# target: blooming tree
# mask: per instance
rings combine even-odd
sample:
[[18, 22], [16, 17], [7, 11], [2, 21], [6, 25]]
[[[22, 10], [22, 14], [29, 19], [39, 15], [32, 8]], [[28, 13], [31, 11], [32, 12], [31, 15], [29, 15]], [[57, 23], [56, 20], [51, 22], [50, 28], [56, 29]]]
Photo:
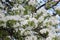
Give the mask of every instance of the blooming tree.
[[[60, 24], [60, 20], [59, 22], [58, 18], [60, 15], [60, 6], [55, 7], [59, 2], [59, 0], [46, 0], [48, 1], [44, 4], [38, 7], [37, 8], [38, 2], [38, 0], [0, 0], [0, 40], [60, 40], [59, 37], [60, 39], [59, 35], [56, 34], [58, 33], [60, 29], [57, 28], [58, 24]], [[47, 12], [48, 8], [49, 9], [52, 8], [53, 8], [55, 12], [55, 13], [52, 14], [52, 15]]]

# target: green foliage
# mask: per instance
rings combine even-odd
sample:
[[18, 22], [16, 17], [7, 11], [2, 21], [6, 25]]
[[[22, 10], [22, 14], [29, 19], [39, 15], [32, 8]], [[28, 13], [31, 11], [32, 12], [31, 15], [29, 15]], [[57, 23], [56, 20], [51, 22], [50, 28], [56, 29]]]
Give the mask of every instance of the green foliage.
[[34, 21], [28, 21], [29, 26], [35, 26], [35, 25]]
[[0, 25], [5, 23], [4, 22], [4, 21], [0, 20]]
[[42, 11], [40, 14], [36, 14], [38, 15], [34, 17], [37, 19], [44, 13]]
[[17, 40], [20, 36], [19, 32], [20, 34], [19, 30], [17, 33], [16, 31], [13, 35]]
[[60, 14], [60, 10], [56, 10], [56, 12], [59, 16]]
[[[35, 36], [35, 32], [36, 32], [36, 34], [39, 34], [35, 37], [40, 36], [46, 38], [48, 36], [48, 32], [42, 34], [40, 32], [41, 29], [47, 28], [47, 26], [52, 25], [52, 26], [55, 26], [55, 25], [52, 25], [52, 23], [47, 21], [44, 25], [43, 23], [45, 19], [47, 19], [50, 18], [50, 15], [44, 16], [42, 15], [43, 13], [42, 11], [40, 14], [37, 14], [36, 16], [33, 13], [36, 13], [37, 10], [36, 10], [36, 7], [35, 7], [36, 5], [33, 6], [32, 4], [35, 4], [35, 2], [34, 2], [35, 0], [33, 0], [33, 3], [31, 4], [30, 5], [27, 3], [32, 0], [13, 0], [13, 1], [8, 2], [5, 4], [4, 5], [2, 4], [4, 6], [4, 8], [0, 7], [0, 9], [4, 10], [8, 12], [6, 13], [7, 15], [6, 16], [8, 15], [9, 16], [9, 15], [12, 15], [13, 16], [13, 15], [17, 15], [20, 16], [20, 18], [23, 18], [21, 19], [22, 21], [26, 19], [26, 20], [29, 20], [28, 23], [22, 26], [21, 26], [22, 30], [20, 30], [20, 26], [17, 27], [14, 27], [15, 25], [17, 23], [17, 25], [20, 25], [17, 22], [19, 22], [20, 23], [20, 19], [19, 19], [19, 21], [13, 19], [13, 20], [9, 20], [8, 21], [6, 20], [6, 27], [5, 28], [0, 28], [0, 38], [3, 38], [3, 40], [12, 40], [6, 36], [13, 36], [14, 38], [18, 40], [26, 40], [24, 38], [27, 37], [24, 35], [24, 32], [27, 32], [27, 33], [31, 31], [31, 32], [33, 32], [32, 34]], [[40, 22], [38, 22], [37, 24], [35, 24], [35, 21], [31, 21], [31, 20], [29, 20], [29, 18], [31, 14], [30, 15], [27, 14], [32, 13], [33, 14], [33, 17], [32, 18], [35, 16], [35, 18], [37, 19], [37, 21], [40, 21], [39, 18], [40, 16], [43, 16], [44, 17], [44, 20]], [[49, 2], [46, 3], [46, 7], [47, 9], [50, 9], [51, 7], [56, 4], [56, 2], [52, 2], [49, 0]], [[12, 8], [15, 8], [16, 7], [16, 8], [19, 8], [19, 5], [21, 5], [22, 8], [21, 9], [15, 10], [13, 9], [13, 11], [12, 11]], [[32, 28], [32, 30], [28, 31], [25, 30], [25, 28], [30, 27]], [[3, 20], [0, 20], [0, 25], [5, 23]], [[56, 10], [56, 13], [60, 15], [60, 10]], [[29, 17], [24, 18], [25, 17], [25, 15], [28, 15]], [[23, 35], [21, 35], [21, 33], [22, 31], [25, 31], [23, 32]], [[57, 38], [53, 38], [53, 40], [57, 40]], [[45, 25], [45, 27], [40, 27]], [[20, 13], [22, 14], [21, 16], [20, 16]], [[12, 8], [10, 8], [11, 6]], [[24, 10], [24, 8], [26, 9]], [[24, 15], [23, 17], [22, 15]], [[36, 25], [38, 26], [36, 27]], [[30, 36], [31, 34], [29, 35]], [[1, 0], [2, 1], [2, 0]], [[40, 2], [41, 3], [41, 2]], [[23, 13], [23, 14], [22, 13]], [[22, 16], [22, 17], [21, 16]], [[52, 16], [53, 17], [53, 16]], [[33, 27], [33, 28], [32, 28]], [[35, 28], [36, 27], [36, 28]], [[7, 29], [6, 28], [7, 28]], [[34, 31], [34, 32], [33, 31]]]
[[26, 24], [22, 26], [24, 29], [30, 25]]
[[31, 5], [25, 5], [24, 8], [25, 8], [24, 15], [27, 15], [29, 11], [30, 12], [35, 12], [36, 8]]
[[50, 16], [48, 12], [48, 15], [44, 17], [44, 20], [49, 18]]
[[1, 6], [0, 9], [3, 9]]
[[28, 10], [25, 10], [24, 13], [24, 15], [27, 15], [28, 14]]
[[59, 38], [55, 37], [51, 40], [59, 40], [57, 39]]
[[48, 9], [52, 8], [51, 7], [49, 3], [46, 3], [46, 8]]
[[7, 28], [8, 27], [12, 27], [15, 23], [16, 25], [16, 20], [8, 20], [6, 23]]
[[35, 12], [36, 8], [31, 5], [25, 5], [24, 9], [25, 7], [25, 9], [30, 11]]
[[6, 37], [5, 36], [4, 40], [12, 40], [10, 38]]
[[46, 8], [49, 9], [57, 3], [55, 2], [51, 2], [51, 1], [47, 3], [46, 4]]
[[48, 37], [48, 32], [45, 33], [44, 32], [42, 36], [44, 37]]
[[11, 15], [20, 15], [20, 11], [18, 10], [12, 10], [14, 11], [8, 10], [8, 13], [6, 14]]
[[8, 32], [4, 30], [0, 30], [0, 38], [3, 37], [9, 36], [8, 35], [9, 33]]

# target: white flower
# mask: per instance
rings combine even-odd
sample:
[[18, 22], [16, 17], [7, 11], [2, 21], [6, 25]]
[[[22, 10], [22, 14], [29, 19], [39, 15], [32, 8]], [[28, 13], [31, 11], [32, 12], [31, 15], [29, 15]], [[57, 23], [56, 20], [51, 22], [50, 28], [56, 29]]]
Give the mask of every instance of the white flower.
[[30, 18], [30, 15], [24, 15], [25, 20], [26, 18]]
[[59, 21], [60, 17], [59, 14], [58, 16], [57, 14], [56, 17]]
[[49, 37], [55, 37], [55, 35], [51, 33], [49, 33]]
[[52, 17], [48, 18], [50, 19], [45, 19], [43, 22], [43, 26], [48, 26], [49, 27], [50, 26], [59, 24], [60, 22], [56, 16]]
[[40, 33], [42, 34], [48, 32], [48, 29], [44, 29], [40, 30]]
[[26, 29], [20, 28], [18, 29], [22, 32], [19, 34], [23, 35], [23, 34], [25, 30]]
[[29, 18], [29, 21], [33, 21], [35, 24], [35, 29], [37, 27], [38, 21], [36, 18]]
[[56, 17], [52, 17], [47, 21], [49, 21], [53, 24], [51, 25], [55, 25], [59, 23], [59, 21]]
[[60, 32], [60, 28], [56, 28], [58, 29], [55, 29], [55, 31]]
[[41, 17], [39, 17], [38, 21], [41, 22], [45, 19], [44, 18], [42, 15]]
[[24, 35], [30, 35], [31, 33], [31, 31], [28, 31], [28, 30], [24, 32]]
[[0, 18], [3, 18], [5, 16], [2, 12], [0, 15]]
[[35, 1], [37, 0], [31, 0], [27, 3], [30, 5], [35, 6], [37, 2]]
[[47, 37], [46, 40], [52, 40], [52, 38], [51, 37]]
[[32, 27], [29, 26], [25, 29], [28, 30], [32, 30]]
[[21, 26], [26, 25], [24, 24], [28, 24], [28, 20], [24, 20], [22, 21], [21, 22]]
[[44, 17], [49, 15], [47, 14], [49, 13], [43, 13], [42, 17], [43, 15]]
[[8, 36], [6, 37], [11, 39], [11, 36]]
[[8, 0], [11, 1], [13, 0]]
[[47, 10], [43, 7], [41, 7], [38, 11], [37, 9], [37, 13], [39, 13], [44, 12], [42, 13], [47, 14]]
[[43, 22], [43, 26], [48, 26], [46, 24], [48, 21], [48, 19], [45, 19]]
[[60, 10], [60, 6], [56, 6], [55, 9], [56, 10]]
[[22, 10], [26, 10], [25, 9], [21, 4], [20, 6], [19, 4], [18, 9]]
[[12, 10], [13, 11], [14, 10], [18, 10], [18, 8], [17, 7], [13, 7]]
[[50, 27], [49, 30], [49, 32], [48, 36], [52, 38], [56, 37], [57, 35], [57, 34], [54, 27]]
[[7, 0], [2, 0], [2, 2], [5, 2]]
[[0, 19], [1, 20], [5, 22], [7, 21], [5, 17], [1, 18]]
[[28, 36], [24, 39], [27, 40], [37, 40], [37, 37], [32, 35], [33, 36]]
[[6, 16], [6, 20], [20, 20], [20, 16], [19, 15], [16, 15], [12, 16]]
[[21, 5], [20, 4], [17, 8], [16, 6], [12, 8], [12, 12], [14, 10], [20, 10], [24, 11], [26, 9]]
[[0, 7], [4, 8], [3, 4], [0, 2]]
[[13, 27], [17, 27], [21, 25], [18, 23], [17, 23], [13, 25]]

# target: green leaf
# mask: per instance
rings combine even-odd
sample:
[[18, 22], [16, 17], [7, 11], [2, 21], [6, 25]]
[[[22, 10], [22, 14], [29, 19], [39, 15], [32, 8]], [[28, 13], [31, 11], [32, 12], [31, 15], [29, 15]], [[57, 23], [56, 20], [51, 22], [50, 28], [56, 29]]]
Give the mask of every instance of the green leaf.
[[15, 23], [16, 25], [16, 20], [8, 20], [6, 23], [7, 28], [8, 27], [12, 27]]
[[60, 10], [56, 10], [56, 12], [59, 16], [60, 14]]
[[31, 5], [26, 5], [24, 8], [27, 10], [32, 11], [30, 12], [35, 12], [36, 8]]
[[5, 23], [4, 22], [4, 21], [0, 20], [0, 25]]
[[28, 21], [29, 26], [35, 26], [35, 25], [34, 21]]
[[8, 35], [8, 32], [4, 30], [0, 30], [0, 37], [4, 37]]
[[24, 15], [27, 15], [28, 14], [28, 10], [25, 10], [24, 13]]
[[40, 14], [36, 14], [38, 15], [34, 17], [37, 19], [44, 13], [42, 11]]
[[10, 38], [6, 37], [5, 36], [4, 40], [12, 40]]

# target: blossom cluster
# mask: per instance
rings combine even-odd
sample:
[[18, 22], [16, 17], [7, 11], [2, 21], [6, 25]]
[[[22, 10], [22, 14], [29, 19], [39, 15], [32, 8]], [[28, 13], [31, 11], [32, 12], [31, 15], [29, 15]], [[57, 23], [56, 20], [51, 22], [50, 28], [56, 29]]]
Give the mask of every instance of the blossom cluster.
[[[22, 36], [22, 39], [21, 40], [23, 39], [23, 40], [55, 40], [55, 39], [59, 40], [59, 38], [58, 36], [57, 33], [59, 30], [57, 30], [58, 29], [57, 26], [58, 26], [58, 24], [60, 24], [60, 21], [58, 20], [59, 15], [58, 14], [54, 16], [53, 15], [49, 14], [45, 8], [45, 7], [42, 7], [39, 10], [38, 9], [36, 13], [34, 12], [35, 11], [35, 8], [37, 4], [37, 1], [36, 0], [30, 0], [30, 1], [29, 0], [26, 0], [26, 2], [24, 2], [24, 0], [21, 0], [21, 1], [18, 0], [17, 1], [13, 1], [13, 2], [17, 2], [13, 4], [14, 6], [10, 5], [8, 2], [5, 2], [4, 0], [2, 0], [3, 2], [8, 3], [9, 6], [12, 6], [12, 8], [10, 10], [8, 6], [5, 6], [6, 4], [3, 4], [0, 2], [1, 6], [0, 7], [3, 7], [0, 9], [0, 27], [3, 26], [5, 29], [7, 26], [8, 28], [14, 28], [16, 32], [18, 32], [20, 34], [20, 36]], [[12, 0], [9, 0], [12, 3]], [[25, 4], [25, 3], [28, 2], [28, 4]], [[58, 8], [54, 9], [57, 10]], [[5, 10], [3, 10], [5, 8]], [[23, 2], [24, 2], [24, 5]], [[20, 2], [20, 3], [19, 3]], [[6, 7], [6, 8], [5, 8]], [[60, 8], [60, 7], [59, 7]], [[17, 35], [16, 36], [17, 36]], [[24, 36], [24, 37], [23, 37]]]

